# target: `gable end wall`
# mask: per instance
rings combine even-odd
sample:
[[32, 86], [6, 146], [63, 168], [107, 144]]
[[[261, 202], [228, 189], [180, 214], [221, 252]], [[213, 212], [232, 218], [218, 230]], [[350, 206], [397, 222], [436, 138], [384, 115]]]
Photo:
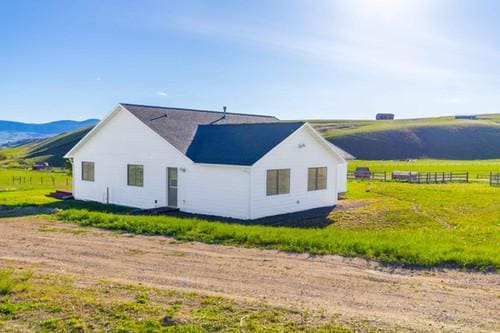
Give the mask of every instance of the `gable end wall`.
[[[281, 143], [254, 165], [251, 174], [251, 218], [255, 219], [272, 215], [282, 214], [335, 205], [337, 201], [337, 191], [338, 159], [310, 133], [308, 127], [302, 127]], [[268, 169], [291, 169], [290, 182], [290, 194], [266, 196], [266, 178]], [[328, 167], [327, 190], [308, 191], [307, 185], [308, 177], [308, 171], [310, 167]], [[302, 144], [306, 147], [299, 148]]]

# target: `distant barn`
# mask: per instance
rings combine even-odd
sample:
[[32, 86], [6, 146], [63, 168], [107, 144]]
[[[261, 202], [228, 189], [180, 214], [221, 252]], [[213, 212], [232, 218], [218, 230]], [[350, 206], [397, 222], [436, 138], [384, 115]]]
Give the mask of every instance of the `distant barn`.
[[395, 115], [391, 113], [378, 113], [376, 116], [376, 120], [394, 120]]
[[457, 115], [456, 114], [455, 119], [472, 120], [477, 120], [477, 116], [475, 115]]
[[50, 169], [50, 167], [49, 163], [45, 162], [41, 162], [37, 163], [32, 166], [32, 170], [33, 170], [37, 171]]

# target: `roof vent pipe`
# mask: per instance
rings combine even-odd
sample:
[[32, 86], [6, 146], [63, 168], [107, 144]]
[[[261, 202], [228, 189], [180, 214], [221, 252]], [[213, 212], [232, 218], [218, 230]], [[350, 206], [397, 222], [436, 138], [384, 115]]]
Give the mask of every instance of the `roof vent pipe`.
[[168, 116], [165, 112], [165, 114], [154, 118], [150, 119], [150, 121], [154, 121], [162, 118], [168, 118]]
[[223, 106], [223, 119], [227, 118], [226, 117], [227, 106]]

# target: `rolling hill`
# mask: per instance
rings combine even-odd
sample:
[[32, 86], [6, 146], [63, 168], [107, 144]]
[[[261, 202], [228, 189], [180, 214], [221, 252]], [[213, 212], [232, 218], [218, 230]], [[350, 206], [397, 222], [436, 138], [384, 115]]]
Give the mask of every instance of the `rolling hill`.
[[332, 121], [328, 120], [316, 121], [311, 121], [312, 125], [327, 139], [360, 159], [373, 160], [385, 160], [415, 158], [450, 159], [461, 160], [500, 158], [500, 114], [492, 114], [488, 115], [480, 115], [477, 120], [457, 120], [452, 117], [446, 117], [411, 119], [387, 121], [356, 121], [344, 120]]
[[17, 147], [0, 150], [0, 165], [14, 166], [25, 165], [31, 165], [40, 162], [47, 162], [52, 166], [64, 167], [65, 161], [63, 157], [76, 143], [92, 129], [92, 126], [91, 126], [64, 133], [35, 143], [31, 143]]
[[[456, 120], [451, 117], [428, 118], [386, 121], [322, 120], [315, 120], [309, 121], [325, 138], [354, 155], [359, 159], [372, 160], [388, 160], [414, 158], [423, 158], [465, 160], [480, 159], [500, 159], [500, 114], [478, 116], [478, 120]], [[64, 154], [86, 134], [93, 126], [72, 131], [39, 141], [31, 142], [17, 147], [0, 150], [0, 165], [8, 165], [33, 164], [37, 162], [47, 162], [53, 166], [64, 166], [65, 162], [63, 158]]]
[[64, 120], [40, 124], [25, 123], [9, 121], [0, 121], [0, 148], [19, 146], [30, 141], [36, 141], [45, 138], [54, 136], [63, 133], [94, 125], [99, 121], [96, 119], [87, 119], [89, 120], [80, 121]]

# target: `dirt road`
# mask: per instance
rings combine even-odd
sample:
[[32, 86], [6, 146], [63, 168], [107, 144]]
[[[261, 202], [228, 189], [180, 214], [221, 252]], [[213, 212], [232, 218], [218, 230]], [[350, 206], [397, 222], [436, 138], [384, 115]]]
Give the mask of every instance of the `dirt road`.
[[496, 274], [468, 273], [453, 271], [413, 271], [402, 269], [391, 270], [372, 262], [335, 256], [310, 257], [306, 255], [292, 255], [269, 250], [247, 249], [195, 243], [179, 243], [170, 238], [122, 235], [98, 229], [83, 229], [71, 224], [52, 222], [39, 218], [24, 218], [0, 219], [0, 264], [28, 264], [43, 272], [73, 274], [90, 279], [105, 279], [147, 284], [152, 286], [196, 291], [242, 299], [252, 299], [276, 305], [316, 310], [323, 309], [330, 315], [339, 315], [345, 321], [368, 320], [382, 327], [394, 327], [398, 330], [421, 331], [446, 331], [459, 332], [500, 331], [500, 276]]

